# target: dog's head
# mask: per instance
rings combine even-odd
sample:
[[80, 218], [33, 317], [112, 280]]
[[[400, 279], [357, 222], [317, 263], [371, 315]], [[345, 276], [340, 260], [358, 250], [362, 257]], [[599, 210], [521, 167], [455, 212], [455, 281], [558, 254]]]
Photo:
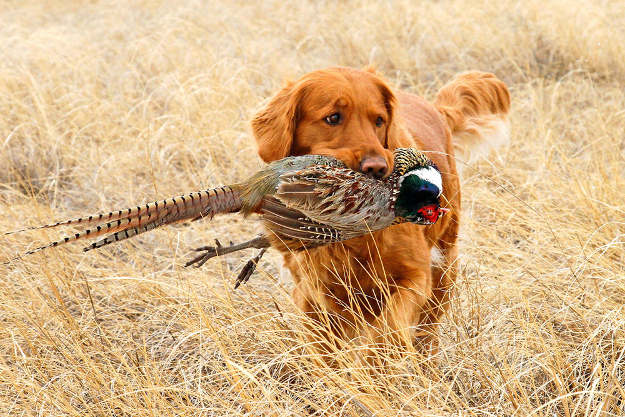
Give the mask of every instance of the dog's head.
[[381, 178], [391, 173], [393, 160], [392, 150], [402, 145], [399, 135], [397, 107], [397, 100], [389, 86], [371, 70], [358, 70], [346, 68], [330, 68], [309, 73], [295, 82], [287, 84], [252, 121], [252, 129], [258, 144], [259, 155], [266, 162], [297, 155], [316, 154], [332, 156], [342, 161], [350, 168]]

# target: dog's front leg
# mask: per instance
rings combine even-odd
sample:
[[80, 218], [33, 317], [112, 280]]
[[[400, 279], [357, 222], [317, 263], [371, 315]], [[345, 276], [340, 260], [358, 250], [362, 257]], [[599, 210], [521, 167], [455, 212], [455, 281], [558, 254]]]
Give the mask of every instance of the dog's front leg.
[[430, 271], [422, 269], [414, 269], [412, 270], [404, 270], [405, 278], [397, 280], [389, 289], [390, 293], [381, 312], [371, 324], [369, 333], [375, 348], [407, 348], [413, 344], [416, 336], [421, 336], [417, 326], [423, 318], [425, 309], [432, 294], [432, 289]]

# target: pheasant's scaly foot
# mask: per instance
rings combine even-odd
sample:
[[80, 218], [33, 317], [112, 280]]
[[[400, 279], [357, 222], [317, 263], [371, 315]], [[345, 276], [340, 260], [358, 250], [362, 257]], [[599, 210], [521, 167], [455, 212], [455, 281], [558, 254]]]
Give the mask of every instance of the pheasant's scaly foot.
[[229, 246], [223, 246], [219, 240], [215, 238], [215, 246], [205, 246], [194, 249], [193, 251], [204, 252], [186, 263], [185, 267], [192, 265], [194, 265], [199, 268], [207, 261], [211, 258], [224, 255], [248, 248], [254, 248], [263, 249], [270, 246], [269, 242], [262, 234], [253, 239], [239, 244], [233, 244], [231, 241]]
[[262, 248], [259, 254], [247, 262], [245, 266], [244, 266], [236, 279], [234, 289], [237, 289], [242, 283], [246, 283], [249, 279], [255, 270], [258, 263], [264, 254], [267, 248]]
[[221, 251], [220, 251], [223, 247], [219, 240], [215, 239], [216, 246], [203, 246], [192, 250], [197, 251], [203, 251], [204, 253], [194, 258], [186, 263], [185, 268], [196, 263], [195, 267], [199, 268], [207, 261], [213, 257], [222, 255]]

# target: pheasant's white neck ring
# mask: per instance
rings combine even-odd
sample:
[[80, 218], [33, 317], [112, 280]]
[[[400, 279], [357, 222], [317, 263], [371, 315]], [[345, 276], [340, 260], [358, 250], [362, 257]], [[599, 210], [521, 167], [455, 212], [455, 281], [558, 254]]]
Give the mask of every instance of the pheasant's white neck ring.
[[411, 170], [407, 172], [399, 178], [398, 183], [399, 188], [406, 177], [411, 175], [415, 175], [425, 182], [429, 182], [437, 187], [439, 191], [439, 197], [442, 192], [442, 178], [440, 173], [437, 169], [432, 166], [428, 166]]

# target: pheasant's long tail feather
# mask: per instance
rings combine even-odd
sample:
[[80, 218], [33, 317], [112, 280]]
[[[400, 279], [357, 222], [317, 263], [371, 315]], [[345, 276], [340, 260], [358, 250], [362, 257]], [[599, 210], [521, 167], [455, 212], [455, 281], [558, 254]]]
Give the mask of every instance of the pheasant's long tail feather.
[[29, 251], [24, 254], [32, 254], [48, 248], [57, 246], [74, 241], [109, 234], [109, 236], [85, 248], [85, 250], [95, 249], [117, 241], [123, 240], [163, 225], [176, 223], [187, 220], [195, 220], [205, 217], [212, 218], [215, 214], [234, 212], [239, 211], [241, 206], [239, 192], [236, 186], [224, 186], [217, 188], [193, 193], [155, 202], [129, 209], [116, 211], [106, 214], [100, 214], [82, 218], [64, 221], [40, 227], [31, 228], [26, 230], [77, 224], [83, 225], [97, 222], [101, 218], [109, 219], [109, 214], [111, 220], [84, 231]]
[[102, 224], [115, 222], [115, 221], [148, 214], [157, 210], [159, 204], [165, 204], [172, 202], [168, 200], [163, 200], [159, 202], [148, 203], [144, 206], [139, 206], [122, 210], [112, 211], [108, 213], [100, 213], [82, 217], [61, 221], [40, 226], [29, 227], [3, 233], [6, 235], [27, 231], [43, 229], [69, 225], [84, 226], [92, 224]]
[[109, 244], [130, 238], [142, 233], [149, 231], [166, 223], [166, 219], [164, 218], [162, 219], [158, 219], [140, 226], [130, 227], [121, 230], [114, 233], [83, 248], [83, 251], [87, 251], [100, 248]]
[[154, 216], [152, 213], [145, 216], [139, 216], [135, 219], [129, 218], [120, 219], [97, 226], [96, 228], [88, 229], [81, 233], [76, 233], [72, 236], [67, 236], [61, 239], [39, 247], [26, 252], [25, 255], [29, 255], [49, 248], [58, 246], [70, 242], [87, 238], [96, 237], [108, 233], [114, 233], [125, 229], [129, 227], [134, 227], [138, 224], [149, 222], [149, 218]]

